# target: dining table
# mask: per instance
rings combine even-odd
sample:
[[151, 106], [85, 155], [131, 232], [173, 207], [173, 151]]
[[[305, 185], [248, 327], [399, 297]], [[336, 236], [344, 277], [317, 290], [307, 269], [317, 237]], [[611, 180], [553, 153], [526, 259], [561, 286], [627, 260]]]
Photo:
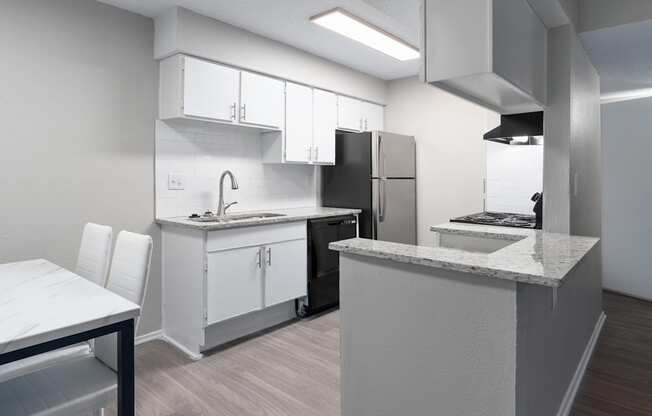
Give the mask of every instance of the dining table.
[[45, 259], [37, 259], [10, 263], [0, 264], [0, 365], [5, 364], [117, 332], [117, 411], [119, 416], [133, 416], [135, 411], [134, 328], [136, 319], [140, 314], [140, 307], [107, 289]]

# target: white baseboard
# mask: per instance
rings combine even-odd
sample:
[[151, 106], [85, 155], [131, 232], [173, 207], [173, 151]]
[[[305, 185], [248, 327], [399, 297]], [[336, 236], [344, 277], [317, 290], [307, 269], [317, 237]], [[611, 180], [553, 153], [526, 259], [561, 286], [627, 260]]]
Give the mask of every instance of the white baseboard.
[[190, 358], [195, 361], [199, 360], [203, 358], [203, 354], [198, 354], [191, 351], [172, 338], [164, 334], [162, 330], [158, 330], [145, 334], [141, 335], [135, 338], [135, 345], [139, 345], [148, 342], [156, 340], [161, 340], [171, 345], [182, 352]]
[[138, 336], [135, 339], [135, 345], [139, 345], [147, 342], [155, 340], [159, 340], [163, 338], [163, 334], [162, 330], [157, 330], [149, 333]]
[[596, 324], [592, 335], [586, 347], [579, 364], [576, 370], [565, 394], [558, 412], [557, 411], [557, 416], [569, 416], [580, 386], [585, 375], [586, 370], [593, 354], [606, 319], [606, 314], [602, 312]]
[[195, 361], [201, 360], [205, 356], [200, 353], [196, 353], [190, 350], [172, 338], [165, 334], [162, 334], [162, 340], [168, 343], [186, 355], [191, 359]]

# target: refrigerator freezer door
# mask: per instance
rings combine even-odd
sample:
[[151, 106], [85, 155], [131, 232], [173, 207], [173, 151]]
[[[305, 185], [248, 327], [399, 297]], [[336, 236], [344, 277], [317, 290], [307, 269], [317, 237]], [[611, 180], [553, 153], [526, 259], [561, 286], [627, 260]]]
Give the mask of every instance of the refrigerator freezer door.
[[373, 233], [374, 239], [385, 241], [408, 244], [416, 244], [416, 181], [412, 179], [372, 179], [373, 205]]
[[416, 174], [416, 147], [414, 137], [382, 132], [373, 132], [372, 137], [372, 177], [379, 178], [415, 178]]

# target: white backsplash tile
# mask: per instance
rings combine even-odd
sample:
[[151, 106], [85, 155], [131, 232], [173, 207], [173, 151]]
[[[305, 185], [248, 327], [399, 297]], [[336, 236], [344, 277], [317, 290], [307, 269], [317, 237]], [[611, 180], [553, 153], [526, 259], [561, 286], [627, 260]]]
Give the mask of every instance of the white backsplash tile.
[[530, 201], [530, 197], [536, 192], [541, 192], [543, 187], [543, 146], [511, 146], [486, 141], [487, 151], [487, 167], [486, 210], [496, 212], [508, 212], [534, 215], [533, 210], [534, 202]]
[[[224, 170], [231, 170], [237, 178], [239, 190], [231, 190], [229, 179], [225, 179], [225, 202], [239, 201], [229, 212], [268, 209], [277, 209], [316, 206], [315, 167], [302, 165], [285, 165], [263, 164], [261, 158], [261, 142], [258, 131], [229, 126], [179, 125], [156, 121], [156, 215], [161, 218], [188, 215], [192, 213], [201, 213], [207, 210], [215, 211], [218, 203], [219, 177]], [[168, 177], [170, 173], [184, 175], [186, 183], [185, 190], [168, 190]]]

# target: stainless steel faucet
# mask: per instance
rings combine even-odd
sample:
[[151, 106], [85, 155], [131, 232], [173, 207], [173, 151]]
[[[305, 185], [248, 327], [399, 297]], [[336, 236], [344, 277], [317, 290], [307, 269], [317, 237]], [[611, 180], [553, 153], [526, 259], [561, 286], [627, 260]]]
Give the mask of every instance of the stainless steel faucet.
[[228, 208], [237, 203], [237, 201], [229, 203], [225, 206], [224, 201], [224, 180], [226, 176], [230, 176], [231, 185], [231, 189], [236, 190], [238, 189], [237, 181], [235, 177], [231, 171], [227, 170], [222, 173], [219, 182], [219, 202], [217, 212], [217, 216], [224, 216]]

